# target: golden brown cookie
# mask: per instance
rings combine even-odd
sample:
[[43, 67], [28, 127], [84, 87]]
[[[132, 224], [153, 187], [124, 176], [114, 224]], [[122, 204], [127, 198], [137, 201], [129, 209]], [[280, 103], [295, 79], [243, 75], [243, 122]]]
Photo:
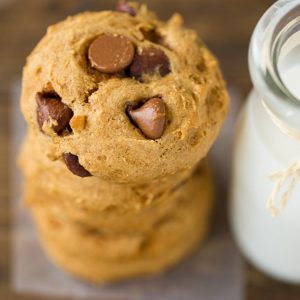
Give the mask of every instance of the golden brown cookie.
[[150, 274], [163, 271], [177, 262], [194, 248], [198, 242], [204, 238], [208, 230], [212, 206], [212, 179], [209, 171], [193, 176], [184, 188], [185, 192], [177, 195], [177, 203], [170, 212], [161, 219], [149, 230], [119, 233], [115, 234], [106, 234], [101, 232], [101, 228], [94, 228], [80, 224], [74, 224], [65, 215], [46, 214], [42, 211], [33, 209], [42, 241], [47, 251], [56, 262], [75, 275], [88, 280], [98, 282], [109, 282], [131, 277]]
[[109, 282], [163, 271], [177, 262], [203, 239], [208, 230], [212, 204], [212, 178], [205, 158], [219, 132], [228, 109], [228, 97], [217, 60], [193, 31], [184, 27], [182, 17], [176, 13], [168, 22], [163, 22], [144, 5], [126, 1], [119, 4], [115, 11], [81, 13], [49, 28], [45, 36], [30, 55], [24, 68], [21, 107], [28, 125], [28, 132], [23, 144], [19, 160], [25, 179], [25, 198], [33, 213], [45, 248], [58, 264], [79, 277], [96, 282]]
[[175, 190], [191, 175], [192, 169], [187, 172], [178, 173], [164, 178], [154, 179], [150, 182], [142, 184], [120, 184], [107, 182], [95, 176], [83, 178], [74, 175], [66, 169], [64, 162], [60, 160], [53, 161], [46, 152], [41, 152], [40, 147], [41, 143], [36, 139], [34, 134], [30, 133], [26, 138], [23, 145], [19, 159], [25, 178], [25, 190], [27, 202], [30, 204], [45, 202], [55, 202], [60, 205], [63, 202], [73, 210], [87, 211], [96, 213], [104, 211], [121, 211], [119, 212], [133, 211], [138, 212], [152, 203], [160, 202], [163, 199], [167, 198], [170, 193]]
[[[62, 191], [54, 193], [45, 186], [40, 186], [38, 181], [28, 181], [25, 193], [25, 199], [32, 209], [47, 218], [58, 219], [58, 220], [65, 219], [78, 226], [90, 228], [100, 228], [103, 234], [131, 233], [138, 232], [145, 232], [151, 230], [168, 215], [175, 209], [176, 210], [180, 205], [181, 198], [186, 196], [189, 191], [196, 181], [200, 181], [201, 173], [204, 176], [209, 176], [208, 166], [207, 162], [203, 162], [194, 175], [189, 179], [184, 181], [175, 188], [168, 190], [153, 201], [142, 206], [135, 210], [125, 210], [123, 206], [111, 206], [103, 211], [98, 211], [94, 209], [88, 209], [75, 204], [72, 197], [69, 197]], [[99, 194], [98, 198], [98, 202], [102, 202], [103, 195]]]
[[40, 151], [49, 153], [54, 161], [61, 161], [69, 171], [81, 177], [93, 176], [108, 181], [135, 184], [143, 184], [156, 178], [168, 177], [178, 172], [188, 172], [206, 155], [219, 132], [228, 108], [228, 98], [217, 60], [198, 38], [195, 32], [184, 27], [180, 15], [176, 14], [167, 22], [162, 22], [143, 5], [132, 4], [124, 11], [124, 6], [119, 11], [87, 12], [72, 17], [49, 28], [46, 35], [28, 58], [24, 71], [21, 104], [23, 113], [35, 137], [40, 143]]

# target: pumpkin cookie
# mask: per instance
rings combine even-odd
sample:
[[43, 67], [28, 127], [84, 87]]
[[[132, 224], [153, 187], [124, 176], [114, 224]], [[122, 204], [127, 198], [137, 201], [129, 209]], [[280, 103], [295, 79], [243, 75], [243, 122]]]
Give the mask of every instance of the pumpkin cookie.
[[229, 99], [217, 60], [206, 47], [194, 31], [186, 28], [180, 15], [176, 14], [166, 22], [162, 21], [144, 5], [123, 1], [112, 11], [82, 13], [50, 27], [44, 37], [30, 55], [24, 68], [21, 101], [21, 108], [28, 125], [28, 132], [23, 144], [19, 160], [25, 179], [24, 196], [34, 215], [45, 248], [56, 262], [75, 275], [88, 280], [98, 282], [107, 282], [163, 271], [177, 262], [194, 248], [204, 237], [208, 230], [212, 203], [212, 183], [211, 174], [205, 158], [220, 130], [227, 112]]
[[153, 273], [162, 272], [177, 262], [184, 256], [192, 251], [205, 237], [209, 229], [213, 200], [211, 173], [206, 168], [205, 172], [197, 173], [190, 179], [184, 189], [184, 193], [178, 193], [174, 195], [176, 204], [169, 212], [157, 219], [155, 223], [147, 230], [126, 231], [128, 225], [124, 221], [124, 232], [112, 233], [103, 232], [101, 227], [92, 227], [85, 224], [75, 223], [59, 212], [40, 210], [34, 206], [33, 211], [40, 232], [40, 236], [46, 250], [53, 260], [70, 272], [84, 279], [91, 281], [104, 283], [142, 275], [148, 275]]
[[128, 183], [145, 183], [155, 178], [161, 178], [189, 170], [206, 155], [218, 134], [228, 109], [228, 98], [217, 60], [199, 39], [194, 31], [185, 28], [180, 15], [176, 14], [167, 22], [160, 21], [146, 6], [132, 3], [122, 4], [118, 11], [90, 12], [79, 14], [49, 28], [46, 35], [30, 55], [24, 68], [21, 104], [23, 113], [36, 139], [41, 141], [40, 152], [50, 152], [53, 159], [62, 161], [70, 172], [80, 177], [93, 176], [109, 182]]

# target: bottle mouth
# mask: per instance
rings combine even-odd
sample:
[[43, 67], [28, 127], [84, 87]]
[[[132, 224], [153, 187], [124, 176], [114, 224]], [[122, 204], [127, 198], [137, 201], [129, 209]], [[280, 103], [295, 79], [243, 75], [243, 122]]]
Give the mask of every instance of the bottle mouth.
[[[293, 101], [300, 101], [300, 90], [295, 89], [295, 84], [290, 81], [292, 75], [296, 75], [297, 68], [299, 71], [298, 77], [300, 74], [300, 3], [284, 16], [277, 26], [274, 31], [271, 51], [272, 63], [274, 74], [274, 80], [285, 94]], [[298, 62], [299, 67], [298, 69], [296, 63]]]
[[[298, 132], [300, 129], [300, 0], [279, 0], [270, 7], [260, 20], [255, 29], [251, 40], [249, 52], [249, 67], [252, 80], [256, 90], [263, 101], [263, 102], [276, 118]], [[299, 80], [299, 84], [295, 81]]]

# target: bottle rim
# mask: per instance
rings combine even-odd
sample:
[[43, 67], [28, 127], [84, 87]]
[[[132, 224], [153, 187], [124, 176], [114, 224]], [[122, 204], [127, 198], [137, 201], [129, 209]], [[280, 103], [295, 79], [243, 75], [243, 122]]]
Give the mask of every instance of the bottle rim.
[[300, 30], [300, 0], [279, 0], [270, 7], [261, 18], [256, 26], [251, 39], [249, 50], [249, 68], [252, 81], [255, 89], [269, 111], [278, 119], [293, 130], [300, 131], [300, 94], [299, 99], [294, 96], [286, 86], [282, 80], [278, 69], [279, 57], [282, 49], [285, 43], [291, 35]]

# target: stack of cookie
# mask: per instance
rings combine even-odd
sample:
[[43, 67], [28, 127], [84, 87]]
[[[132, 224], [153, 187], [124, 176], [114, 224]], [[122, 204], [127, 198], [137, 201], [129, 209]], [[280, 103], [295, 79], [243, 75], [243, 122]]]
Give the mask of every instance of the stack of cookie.
[[31, 54], [24, 69], [21, 107], [29, 127], [20, 156], [20, 162], [25, 178], [25, 198], [34, 215], [42, 242], [50, 256], [60, 265], [77, 276], [96, 282], [108, 282], [135, 276], [159, 272], [174, 264], [194, 248], [207, 232], [212, 204], [212, 182], [208, 163], [204, 159], [218, 134], [224, 120], [228, 106], [228, 99], [223, 80], [216, 60], [194, 32], [183, 27], [181, 15], [176, 14], [167, 22], [161, 21], [143, 5], [121, 2], [116, 11], [92, 12], [79, 14], [49, 28], [46, 35]]

